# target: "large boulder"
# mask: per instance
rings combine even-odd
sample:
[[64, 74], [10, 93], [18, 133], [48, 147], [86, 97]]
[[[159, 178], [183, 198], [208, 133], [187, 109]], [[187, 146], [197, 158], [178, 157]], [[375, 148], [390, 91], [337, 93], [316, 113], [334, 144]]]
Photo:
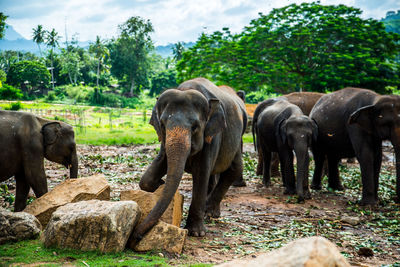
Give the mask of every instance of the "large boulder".
[[83, 201], [75, 203], [70, 203], [58, 208], [53, 214], [41, 237], [45, 247], [71, 248], [86, 251], [98, 250], [102, 252], [118, 252], [123, 251], [130, 235], [140, 216], [140, 210], [136, 202], [130, 201], [121, 201], [117, 202], [93, 200]]
[[142, 240], [137, 244], [131, 243], [127, 245], [132, 249], [141, 252], [153, 250], [163, 250], [167, 251], [171, 253], [181, 253], [188, 233], [188, 229], [182, 229], [173, 225], [160, 221], [147, 233], [146, 233]]
[[301, 266], [312, 267], [350, 267], [350, 265], [334, 244], [322, 237], [312, 237], [308, 238], [304, 238], [296, 240], [281, 248], [259, 256], [254, 259], [248, 260], [237, 260], [219, 265], [221, 267], [248, 267], [252, 266], [257, 267], [269, 266], [282, 267], [297, 267]]
[[[158, 200], [161, 196], [164, 186], [163, 184], [153, 193], [140, 190], [134, 190], [122, 191], [120, 197], [121, 200], [131, 200], [137, 202], [141, 210], [142, 214], [139, 223], [141, 223], [151, 210], [156, 204]], [[180, 227], [181, 222], [182, 218], [183, 208], [183, 196], [177, 191], [175, 194], [173, 199], [164, 213], [160, 219], [161, 221]]]
[[34, 215], [38, 218], [43, 227], [46, 226], [52, 214], [57, 208], [66, 204], [86, 200], [96, 199], [101, 200], [110, 200], [110, 187], [103, 174], [99, 174], [92, 176], [83, 178], [66, 180], [55, 187], [50, 191], [34, 201], [26, 207], [24, 211]]
[[24, 212], [11, 212], [0, 208], [0, 244], [2, 244], [11, 241], [18, 241], [28, 239], [34, 239], [38, 237], [41, 231], [41, 225], [37, 218], [31, 214]]

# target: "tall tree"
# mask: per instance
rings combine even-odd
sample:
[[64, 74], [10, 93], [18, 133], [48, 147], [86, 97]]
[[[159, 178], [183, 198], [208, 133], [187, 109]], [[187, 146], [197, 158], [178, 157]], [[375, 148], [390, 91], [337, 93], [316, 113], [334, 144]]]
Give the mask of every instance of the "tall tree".
[[100, 36], [96, 36], [96, 40], [95, 43], [90, 44], [89, 48], [89, 52], [93, 53], [97, 59], [97, 67], [96, 84], [97, 88], [99, 87], [99, 83], [100, 71], [101, 66], [104, 61], [105, 57], [110, 55], [109, 49], [107, 47], [104, 43], [100, 38]]
[[60, 38], [60, 37], [53, 27], [52, 31], [46, 33], [46, 43], [51, 49], [50, 48], [51, 66], [51, 75], [52, 81], [51, 79], [52, 86], [53, 91], [54, 89], [54, 68], [53, 63], [54, 49], [59, 46], [59, 44], [58, 42]]
[[41, 58], [42, 56], [42, 54], [40, 44], [44, 43], [46, 35], [46, 31], [44, 30], [42, 25], [38, 24], [37, 27], [32, 29], [33, 31], [33, 41], [38, 44], [37, 45], [39, 49], [40, 55]]
[[183, 52], [185, 51], [185, 48], [182, 42], [179, 42], [175, 44], [174, 45], [172, 48], [173, 57], [175, 60], [177, 62], [181, 60]]
[[5, 20], [9, 17], [7, 16], [2, 12], [0, 12], [0, 39], [3, 39], [4, 38], [4, 34], [6, 26]]
[[136, 16], [129, 19], [123, 24], [119, 25], [120, 35], [110, 46], [110, 55], [112, 63], [111, 71], [119, 80], [126, 80], [129, 84], [129, 95], [133, 97], [134, 90], [148, 84], [149, 58], [148, 60], [149, 53], [153, 48], [153, 44], [150, 35], [154, 30], [151, 22]]

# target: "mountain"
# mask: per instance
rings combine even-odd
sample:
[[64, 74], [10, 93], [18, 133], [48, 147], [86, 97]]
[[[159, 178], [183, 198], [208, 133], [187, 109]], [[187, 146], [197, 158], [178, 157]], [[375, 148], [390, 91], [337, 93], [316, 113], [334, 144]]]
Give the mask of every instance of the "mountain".
[[389, 11], [386, 13], [386, 17], [381, 20], [385, 25], [386, 29], [386, 31], [390, 32], [394, 32], [400, 34], [400, 10], [398, 10], [397, 13], [394, 11]]
[[[7, 27], [5, 31], [5, 35], [4, 39], [0, 40], [0, 50], [12, 50], [17, 51], [30, 52], [39, 55], [39, 50], [36, 43], [32, 40], [28, 40], [26, 39], [16, 31], [15, 31], [11, 25], [7, 25]], [[175, 44], [170, 44], [163, 46], [155, 46], [156, 53], [160, 55], [164, 58], [168, 57], [168, 56], [172, 57], [172, 49]], [[78, 42], [78, 46], [84, 48], [89, 47], [90, 41], [83, 42]], [[188, 43], [183, 43], [185, 48], [193, 47], [194, 43], [190, 42]], [[42, 50], [45, 50], [46, 48], [44, 44], [41, 45]], [[60, 46], [64, 46], [64, 42], [60, 42]]]

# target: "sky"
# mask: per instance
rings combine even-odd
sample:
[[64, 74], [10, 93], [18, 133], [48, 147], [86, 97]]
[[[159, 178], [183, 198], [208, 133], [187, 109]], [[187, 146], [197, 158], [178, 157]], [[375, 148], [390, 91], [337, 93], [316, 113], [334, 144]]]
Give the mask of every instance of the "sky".
[[[5, 22], [10, 25], [26, 39], [32, 39], [32, 29], [41, 24], [47, 30], [54, 28], [65, 42], [66, 31], [69, 41], [74, 34], [81, 41], [93, 41], [98, 34], [103, 40], [118, 36], [118, 25], [122, 24], [132, 16], [139, 16], [152, 22], [155, 31], [151, 36], [156, 45], [164, 45], [181, 41], [187, 42], [196, 41], [202, 32], [210, 33], [228, 26], [232, 32], [240, 32], [253, 19], [257, 18], [259, 12], [266, 14], [274, 8], [279, 8], [294, 3], [310, 2], [312, 1], [282, 0], [212, 0], [208, 1], [202, 0], [0, 0], [0, 11], [9, 16]], [[321, 4], [343, 4], [360, 8], [363, 12], [362, 17], [380, 19], [385, 17], [387, 11], [391, 10], [395, 11], [400, 10], [400, 0], [320, 0]]]

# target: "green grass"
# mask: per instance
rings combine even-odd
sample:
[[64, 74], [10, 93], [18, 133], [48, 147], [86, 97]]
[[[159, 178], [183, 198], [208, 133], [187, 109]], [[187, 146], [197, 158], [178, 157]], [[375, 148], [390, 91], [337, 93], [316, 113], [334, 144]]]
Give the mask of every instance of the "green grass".
[[253, 143], [253, 137], [251, 133], [245, 133], [243, 136], [243, 142], [246, 143]]
[[28, 240], [15, 243], [9, 243], [0, 246], [0, 266], [7, 266], [16, 263], [23, 263], [27, 264], [32, 263], [43, 263], [39, 266], [60, 266], [67, 262], [69, 262], [76, 266], [160, 266], [170, 266], [167, 262], [168, 259], [150, 254], [151, 253], [142, 254], [136, 253], [128, 249], [122, 252], [116, 253], [86, 252], [68, 249], [46, 248], [43, 246], [39, 240]]

